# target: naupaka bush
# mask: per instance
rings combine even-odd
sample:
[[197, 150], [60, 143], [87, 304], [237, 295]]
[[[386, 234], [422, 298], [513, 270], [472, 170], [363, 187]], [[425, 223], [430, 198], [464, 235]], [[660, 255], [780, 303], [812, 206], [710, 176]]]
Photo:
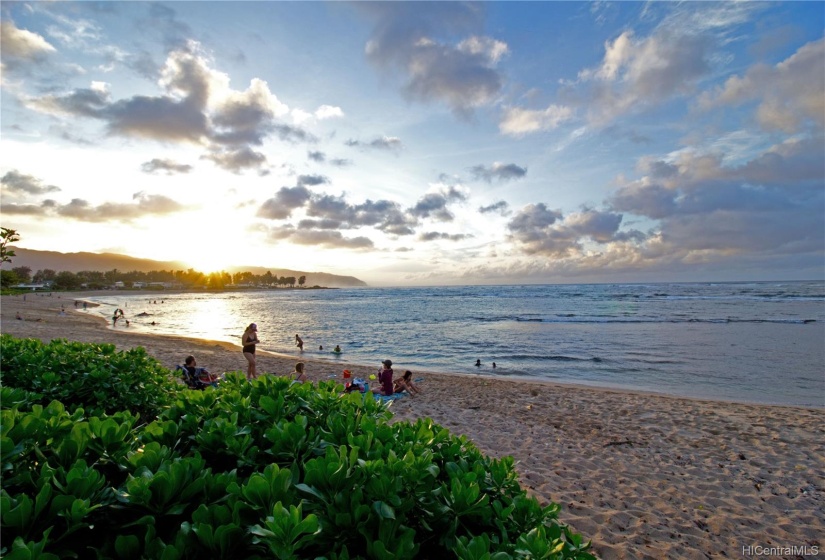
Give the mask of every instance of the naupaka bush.
[[[153, 386], [160, 409], [151, 419], [128, 408], [115, 412], [91, 392], [70, 407], [29, 389], [38, 386], [34, 380], [21, 389], [8, 381], [4, 365], [2, 395], [0, 523], [4, 558], [316, 558], [341, 559], [451, 558], [592, 558], [581, 538], [557, 521], [558, 505], [541, 506], [520, 488], [511, 457], [500, 460], [485, 457], [466, 438], [454, 436], [428, 419], [389, 424], [390, 414], [382, 403], [356, 394], [344, 395], [336, 383], [298, 384], [268, 375], [250, 383], [241, 374], [230, 374], [218, 390], [182, 391], [164, 379]], [[96, 367], [105, 368], [106, 356], [114, 363], [133, 360], [133, 373], [154, 383], [159, 365], [141, 353], [98, 352], [72, 343], [61, 367], [81, 372], [85, 367], [70, 361], [96, 353]], [[13, 342], [19, 351], [43, 355], [37, 344]], [[45, 377], [50, 359], [28, 372]], [[11, 347], [4, 337], [3, 354]]]

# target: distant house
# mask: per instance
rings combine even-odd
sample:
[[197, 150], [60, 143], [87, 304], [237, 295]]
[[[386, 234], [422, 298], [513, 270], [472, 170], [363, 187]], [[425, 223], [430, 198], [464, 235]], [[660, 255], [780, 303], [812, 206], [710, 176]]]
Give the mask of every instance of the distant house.
[[125, 287], [125, 286], [124, 282], [120, 281], [116, 281], [113, 285], [114, 288], [117, 289], [121, 289]]
[[146, 287], [157, 289], [169, 289], [180, 288], [181, 286], [180, 284], [171, 282], [149, 282]]
[[140, 289], [145, 287], [147, 283], [143, 282], [133, 282], [132, 285], [133, 288]]
[[31, 289], [32, 291], [41, 290], [46, 290], [50, 289], [50, 285], [46, 283], [22, 283], [15, 286], [16, 288], [27, 289]]

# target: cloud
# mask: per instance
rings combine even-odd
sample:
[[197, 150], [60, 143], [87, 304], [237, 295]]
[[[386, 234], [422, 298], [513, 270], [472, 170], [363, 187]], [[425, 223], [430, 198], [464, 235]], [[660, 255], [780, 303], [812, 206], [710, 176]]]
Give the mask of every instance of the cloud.
[[534, 110], [516, 107], [509, 107], [504, 109], [499, 125], [499, 129], [502, 134], [513, 136], [520, 136], [537, 132], [555, 129], [562, 123], [573, 118], [574, 112], [572, 108], [553, 104], [542, 110]]
[[442, 232], [427, 232], [419, 235], [418, 237], [419, 241], [433, 241], [438, 240], [459, 241], [474, 237], [470, 234], [450, 234]]
[[44, 185], [41, 180], [33, 176], [21, 173], [15, 169], [6, 173], [0, 180], [0, 184], [5, 195], [14, 197], [20, 195], [30, 195], [37, 196], [48, 193], [61, 191], [59, 187], [52, 185]]
[[493, 213], [497, 213], [503, 216], [506, 216], [510, 214], [509, 208], [509, 204], [505, 201], [501, 200], [491, 205], [479, 207], [478, 209], [479, 213], [484, 214]]
[[259, 174], [264, 175], [268, 173], [267, 165], [268, 161], [265, 155], [248, 147], [244, 147], [234, 150], [226, 150], [213, 148], [209, 153], [203, 155], [201, 159], [206, 159], [211, 161], [219, 167], [234, 173], [238, 173], [251, 168], [258, 168]]
[[78, 198], [72, 199], [68, 204], [60, 204], [53, 200], [45, 200], [40, 205], [28, 204], [19, 205], [13, 204], [3, 205], [2, 209], [3, 213], [16, 214], [41, 215], [48, 217], [57, 216], [74, 219], [79, 221], [96, 223], [118, 221], [130, 222], [147, 216], [172, 214], [187, 209], [184, 205], [162, 195], [150, 195], [142, 192], [134, 194], [132, 203], [120, 203], [106, 202], [96, 206], [83, 199]]
[[186, 174], [192, 171], [193, 167], [191, 165], [178, 163], [172, 160], [155, 158], [141, 165], [141, 170], [145, 173], [156, 173], [161, 172], [167, 175], [182, 174]]
[[417, 221], [414, 217], [404, 212], [398, 203], [387, 200], [372, 201], [368, 199], [361, 203], [353, 204], [348, 201], [345, 195], [336, 196], [325, 193], [313, 193], [305, 185], [325, 184], [329, 181], [325, 177], [315, 176], [300, 176], [296, 187], [282, 187], [274, 197], [264, 202], [257, 212], [257, 216], [274, 220], [284, 220], [290, 218], [295, 210], [303, 208], [307, 217], [298, 222], [298, 229], [342, 230], [371, 227], [390, 235], [413, 235]]
[[626, 31], [614, 40], [604, 43], [605, 53], [600, 66], [583, 70], [579, 74], [580, 83], [591, 84], [588, 106], [590, 121], [603, 124], [624, 113], [660, 104], [678, 95], [685, 95], [693, 92], [697, 83], [712, 69], [709, 60], [714, 40], [710, 34], [693, 34], [672, 29], [661, 29], [650, 36], [637, 39], [632, 31]]
[[307, 154], [308, 159], [320, 163], [324, 163], [326, 160], [326, 156], [323, 152], [317, 151], [309, 151]]
[[339, 107], [332, 106], [328, 105], [321, 105], [314, 113], [314, 117], [319, 120], [324, 120], [334, 118], [343, 118], [344, 114], [343, 110]]
[[328, 105], [321, 105], [316, 111], [311, 113], [300, 109], [293, 109], [290, 113], [294, 122], [297, 124], [301, 124], [307, 121], [313, 120], [318, 121], [334, 118], [344, 118], [344, 113], [341, 108]]
[[323, 184], [327, 184], [330, 182], [328, 178], [324, 176], [318, 175], [299, 175], [296, 183], [300, 186], [308, 185], [309, 186], [315, 186]]
[[45, 215], [50, 207], [44, 203], [38, 204], [16, 203], [10, 203], [3, 201], [0, 205], [0, 209], [4, 215]]
[[276, 129], [275, 118], [285, 115], [289, 109], [272, 94], [265, 81], [256, 78], [251, 81], [249, 88], [243, 92], [229, 92], [214, 111], [212, 115], [213, 126], [212, 139], [216, 142], [226, 145], [242, 145], [246, 144], [261, 145], [265, 137]]
[[352, 164], [351, 160], [339, 158], [335, 158], [327, 160], [327, 157], [325, 153], [320, 151], [308, 151], [307, 158], [318, 163], [327, 163], [327, 162], [331, 165], [338, 167], [344, 167], [348, 166]]
[[346, 229], [367, 226], [373, 227], [388, 234], [399, 235], [409, 235], [413, 233], [412, 227], [416, 225], [416, 221], [405, 214], [398, 203], [386, 200], [373, 201], [368, 199], [361, 204], [351, 204], [342, 196], [336, 197], [328, 194], [313, 196], [307, 209], [307, 216], [338, 222], [340, 229]]
[[305, 205], [310, 199], [312, 193], [303, 184], [295, 187], [282, 187], [273, 198], [266, 200], [259, 209], [256, 215], [268, 219], [279, 220], [288, 219], [291, 215], [292, 211]]
[[318, 141], [317, 137], [304, 129], [284, 124], [274, 124], [272, 128], [276, 135], [283, 141], [294, 143], [304, 142], [307, 143], [314, 143]]
[[559, 258], [583, 255], [583, 241], [588, 239], [594, 242], [603, 244], [618, 240], [616, 236], [622, 220], [622, 215], [611, 212], [588, 209], [565, 216], [559, 211], [549, 210], [544, 203], [526, 205], [506, 224], [509, 231], [508, 239], [514, 242], [525, 254]]
[[291, 226], [281, 226], [283, 227], [272, 228], [269, 233], [269, 239], [277, 241], [288, 241], [297, 245], [317, 246], [325, 248], [335, 248], [364, 250], [374, 248], [374, 243], [369, 238], [361, 236], [352, 238], [345, 238], [340, 232], [324, 230], [307, 230], [297, 229]]
[[503, 79], [495, 67], [508, 50], [507, 43], [471, 33], [460, 40], [455, 40], [456, 34], [482, 28], [483, 12], [478, 4], [450, 3], [430, 4], [425, 11], [415, 4], [400, 3], [363, 3], [358, 7], [376, 19], [376, 25], [365, 50], [369, 60], [382, 70], [400, 72], [406, 80], [401, 92], [408, 98], [419, 101], [444, 103], [458, 115], [467, 116], [476, 108], [492, 103], [502, 90]]
[[454, 216], [447, 208], [448, 204], [456, 202], [462, 202], [467, 200], [467, 195], [453, 186], [438, 192], [429, 193], [423, 196], [413, 207], [408, 210], [411, 215], [420, 218], [432, 218], [438, 221], [446, 222], [453, 220]]
[[[189, 41], [169, 54], [159, 73], [158, 82], [164, 93], [158, 96], [138, 95], [125, 99], [113, 100], [109, 89], [100, 85], [26, 99], [27, 106], [42, 112], [60, 116], [93, 118], [104, 122], [110, 134], [165, 142], [183, 142], [206, 146], [205, 158], [236, 174], [249, 169], [265, 174], [266, 156], [253, 149], [272, 136], [287, 142], [317, 142], [317, 137], [302, 129], [277, 120], [289, 113], [289, 108], [272, 93], [265, 81], [253, 77], [247, 90], [236, 91], [229, 88], [229, 76], [210, 67], [212, 62], [197, 42]], [[331, 114], [335, 112], [329, 107], [324, 114]]]
[[495, 179], [501, 181], [506, 181], [523, 178], [527, 173], [527, 168], [521, 167], [513, 163], [507, 164], [496, 162], [489, 166], [477, 165], [470, 168], [471, 173], [475, 179], [480, 179], [490, 183]]
[[345, 145], [364, 149], [370, 149], [392, 151], [398, 151], [402, 149], [403, 145], [400, 139], [396, 137], [391, 137], [383, 136], [367, 142], [363, 142], [355, 139], [350, 139], [345, 142]]
[[3, 69], [13, 69], [26, 62], [35, 62], [41, 60], [46, 56], [56, 52], [55, 48], [40, 35], [17, 27], [13, 21], [5, 20], [0, 23], [0, 53], [2, 57]]
[[825, 141], [822, 136], [805, 139], [792, 139], [773, 146], [739, 165], [726, 166], [719, 155], [690, 152], [681, 153], [671, 161], [645, 161], [639, 168], [647, 174], [620, 187], [608, 200], [613, 210], [657, 220], [659, 233], [657, 247], [660, 255], [683, 259], [700, 258], [711, 261], [736, 256], [767, 259], [783, 254], [821, 253], [825, 248], [822, 232], [825, 228], [825, 215], [821, 212], [825, 201]]
[[758, 101], [756, 120], [767, 131], [779, 130], [790, 134], [803, 131], [811, 122], [821, 130], [825, 125], [825, 96], [822, 91], [825, 80], [825, 38], [802, 45], [792, 56], [773, 66], [758, 64], [748, 69], [743, 76], [733, 76], [727, 79], [724, 85], [702, 95], [699, 101], [699, 107], [706, 110], [740, 105], [754, 100]]

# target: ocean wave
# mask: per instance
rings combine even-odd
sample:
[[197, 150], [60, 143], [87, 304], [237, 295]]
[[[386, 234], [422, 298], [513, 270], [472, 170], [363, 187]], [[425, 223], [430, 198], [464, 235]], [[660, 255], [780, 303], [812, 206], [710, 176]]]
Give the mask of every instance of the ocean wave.
[[548, 355], [526, 354], [516, 354], [505, 357], [509, 360], [534, 361], [548, 361], [571, 362], [593, 362], [600, 363], [606, 361], [602, 358], [598, 357], [580, 357], [560, 355]]

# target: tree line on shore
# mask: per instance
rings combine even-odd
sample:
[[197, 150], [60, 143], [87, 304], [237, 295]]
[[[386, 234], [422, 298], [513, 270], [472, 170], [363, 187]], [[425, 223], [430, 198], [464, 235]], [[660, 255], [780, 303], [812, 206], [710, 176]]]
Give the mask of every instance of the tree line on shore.
[[200, 272], [193, 269], [183, 270], [134, 271], [124, 272], [114, 269], [107, 271], [81, 271], [76, 273], [69, 271], [57, 271], [49, 269], [38, 270], [33, 273], [30, 267], [22, 266], [0, 271], [0, 282], [3, 288], [8, 288], [22, 284], [48, 284], [53, 290], [105, 289], [122, 284], [123, 288], [144, 287], [173, 287], [187, 289], [223, 289], [231, 287], [259, 287], [263, 288], [284, 287], [303, 287], [306, 281], [306, 276], [277, 276], [268, 271], [263, 274], [254, 274], [250, 272], [237, 272], [233, 274], [225, 271], [206, 273]]

